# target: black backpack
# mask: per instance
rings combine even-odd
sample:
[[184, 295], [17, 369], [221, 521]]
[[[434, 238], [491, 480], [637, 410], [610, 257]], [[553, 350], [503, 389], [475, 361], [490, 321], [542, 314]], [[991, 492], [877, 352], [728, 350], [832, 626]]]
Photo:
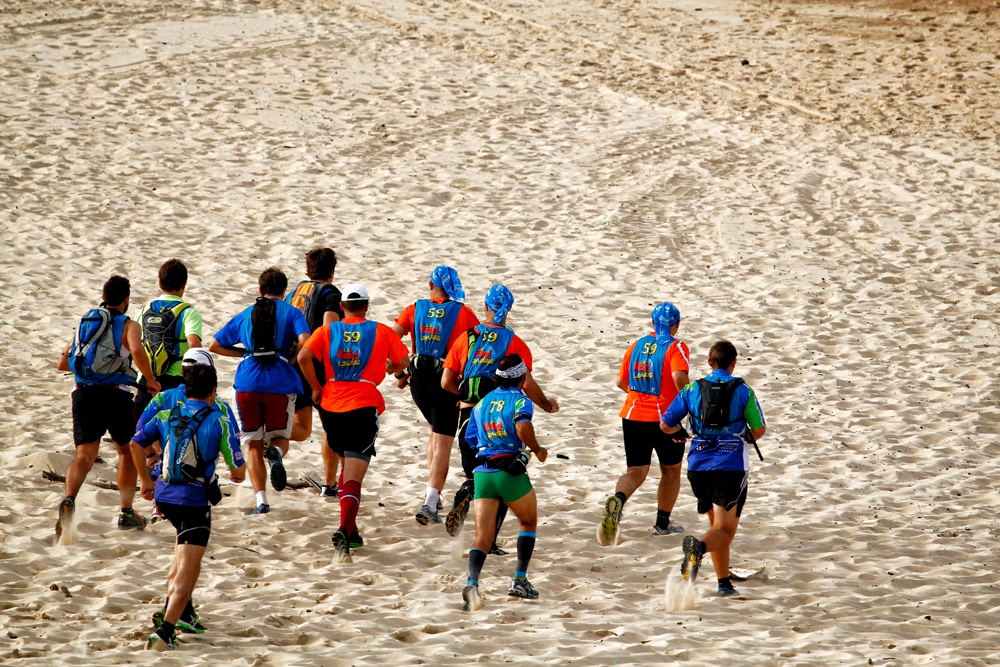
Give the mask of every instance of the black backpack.
[[150, 307], [141, 317], [142, 339], [143, 346], [149, 359], [154, 376], [161, 377], [177, 361], [182, 358], [178, 353], [180, 340], [176, 331], [178, 321], [184, 311], [191, 307], [188, 303], [180, 302], [159, 310]]
[[299, 283], [293, 292], [286, 297], [286, 302], [303, 312], [310, 329], [314, 330], [323, 324], [323, 312], [316, 313], [317, 308], [322, 306], [322, 296], [328, 290], [333, 289], [331, 285], [316, 281], [306, 280]]
[[701, 398], [698, 421], [703, 429], [709, 429], [715, 431], [721, 431], [743, 418], [739, 416], [736, 420], [729, 420], [729, 413], [733, 395], [737, 387], [743, 385], [744, 381], [738, 377], [725, 382], [713, 382], [704, 378], [697, 381], [700, 390]]
[[251, 330], [252, 354], [259, 362], [269, 365], [275, 363], [277, 358], [276, 341], [276, 313], [277, 307], [275, 301], [267, 297], [260, 296], [256, 301], [251, 312]]

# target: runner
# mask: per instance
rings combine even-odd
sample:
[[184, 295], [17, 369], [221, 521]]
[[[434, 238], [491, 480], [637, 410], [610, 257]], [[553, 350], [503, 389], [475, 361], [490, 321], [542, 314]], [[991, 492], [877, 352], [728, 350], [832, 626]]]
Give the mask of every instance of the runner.
[[[160, 392], [154, 395], [140, 416], [135, 431], [141, 431], [152, 418], [163, 409], [170, 410], [173, 406], [184, 404], [187, 399], [185, 383], [177, 387]], [[191, 347], [184, 355], [182, 361], [182, 369], [195, 365], [215, 367], [213, 357], [206, 349], [198, 347]], [[215, 404], [227, 418], [232, 414], [232, 408], [220, 397], [216, 396]], [[155, 524], [164, 518], [155, 503], [149, 519], [149, 524]], [[144, 463], [147, 467], [151, 467], [157, 462], [156, 458], [148, 458]]]
[[441, 506], [440, 495], [447, 477], [450, 457], [459, 418], [458, 396], [442, 388], [443, 362], [451, 346], [479, 321], [473, 311], [463, 304], [465, 296], [457, 271], [451, 267], [442, 265], [434, 268], [428, 283], [429, 297], [406, 307], [391, 327], [401, 338], [408, 334], [411, 338], [413, 355], [407, 370], [397, 375], [397, 386], [401, 389], [408, 384], [413, 400], [430, 426], [431, 431], [426, 451], [428, 479], [424, 502], [415, 518], [420, 525], [441, 524], [438, 513]]
[[255, 304], [232, 318], [215, 336], [208, 349], [216, 354], [242, 359], [236, 371], [233, 383], [241, 428], [241, 444], [246, 451], [248, 474], [255, 493], [255, 507], [251, 514], [263, 514], [271, 512], [265, 489], [266, 470], [264, 460], [270, 464], [270, 482], [275, 491], [282, 491], [288, 482], [282, 459], [288, 452], [296, 396], [302, 391], [301, 383], [290, 361], [295, 356], [295, 348], [309, 339], [309, 329], [303, 313], [282, 300], [287, 286], [285, 273], [272, 266], [261, 273], [258, 281], [260, 294]]
[[[519, 354], [527, 368], [523, 389], [532, 402], [547, 412], [554, 413], [560, 409], [555, 399], [548, 399], [531, 375], [532, 357], [529, 348], [506, 324], [506, 318], [514, 302], [514, 296], [504, 285], [498, 284], [490, 288], [485, 297], [485, 321], [469, 330], [450, 349], [444, 364], [442, 386], [445, 390], [460, 395], [459, 443], [466, 480], [456, 493], [452, 508], [446, 518], [446, 528], [449, 535], [456, 536], [461, 530], [474, 495], [474, 470], [478, 463], [475, 451], [469, 446], [464, 431], [473, 406], [495, 387], [493, 375], [500, 359], [507, 354]], [[501, 505], [497, 513], [496, 533], [498, 534], [506, 513], [506, 505]], [[500, 555], [506, 554], [495, 544], [495, 537], [489, 553]]]
[[495, 372], [496, 389], [489, 393], [475, 406], [470, 416], [466, 437], [470, 447], [476, 450], [482, 463], [475, 468], [475, 514], [476, 538], [470, 550], [467, 584], [463, 590], [464, 611], [474, 611], [480, 608], [479, 578], [495, 536], [495, 519], [500, 506], [510, 506], [520, 522], [520, 531], [517, 542], [517, 563], [507, 596], [536, 600], [540, 595], [527, 578], [527, 569], [536, 543], [537, 499], [525, 466], [530, 457], [529, 450], [544, 464], [548, 451], [537, 442], [532, 422], [533, 404], [523, 390], [529, 370], [519, 355], [511, 354], [501, 358]]
[[[309, 279], [301, 282], [286, 296], [286, 301], [304, 312], [311, 333], [318, 328], [340, 320], [344, 315], [340, 305], [342, 294], [332, 283], [337, 261], [334, 250], [327, 247], [317, 247], [306, 253], [306, 272]], [[292, 361], [299, 375], [304, 390], [296, 399], [292, 433], [290, 440], [303, 442], [312, 432], [312, 410], [314, 405], [308, 383], [299, 368], [297, 360]], [[337, 478], [340, 460], [329, 447], [324, 432], [321, 452], [324, 468], [324, 483], [320, 490], [320, 495], [326, 497], [337, 497]], [[314, 369], [323, 384], [323, 365], [317, 360]]]
[[[200, 312], [183, 300], [189, 273], [186, 267], [179, 259], [170, 259], [159, 268], [158, 281], [162, 294], [141, 309], [138, 318], [142, 331], [143, 348], [158, 383], [162, 389], [171, 389], [182, 383], [181, 359], [188, 349], [202, 347], [202, 317]], [[138, 391], [135, 398], [136, 414], [141, 414], [152, 398], [152, 394], [148, 392], [146, 375], [141, 375], [138, 382]]]
[[682, 578], [692, 580], [696, 577], [704, 554], [710, 551], [718, 582], [718, 597], [730, 597], [737, 594], [731, 582], [729, 569], [730, 547], [736, 533], [748, 491], [749, 448], [766, 433], [766, 424], [754, 391], [740, 378], [732, 376], [737, 360], [737, 350], [731, 342], [722, 340], [712, 345], [707, 363], [714, 370], [703, 379], [685, 386], [663, 414], [661, 428], [666, 434], [682, 433], [681, 421], [687, 415], [693, 436], [688, 455], [688, 479], [697, 501], [698, 513], [708, 515], [710, 529], [700, 540], [692, 535], [685, 536], [683, 543], [684, 559], [681, 566]]
[[680, 311], [672, 303], [664, 302], [655, 307], [652, 313], [654, 331], [630, 345], [622, 360], [616, 385], [628, 394], [619, 415], [622, 421], [627, 470], [618, 480], [615, 491], [605, 502], [605, 514], [599, 533], [599, 543], [606, 546], [614, 542], [618, 533], [620, 520], [625, 503], [644, 482], [650, 469], [652, 452], [656, 451], [661, 475], [657, 495], [657, 513], [652, 535], [665, 535], [684, 532], [683, 527], [671, 522], [670, 516], [679, 492], [681, 463], [687, 434], [682, 430], [674, 435], [667, 435], [659, 429], [659, 418], [680, 390], [688, 383], [689, 353], [687, 345], [675, 337], [680, 321]]
[[[375, 451], [375, 442], [379, 432], [379, 416], [385, 409], [384, 398], [377, 387], [384, 379], [387, 372], [398, 373], [407, 367], [409, 356], [399, 337], [386, 325], [366, 319], [369, 303], [369, 293], [363, 285], [355, 284], [345, 287], [342, 307], [345, 313], [345, 319], [316, 330], [298, 354], [299, 364], [313, 392], [313, 398], [322, 408], [320, 415], [329, 445], [344, 460], [340, 498], [340, 528], [333, 533], [332, 541], [339, 559], [348, 560], [352, 548], [360, 548], [364, 544], [356, 524], [363, 480]], [[313, 369], [313, 359], [322, 359], [325, 369], [326, 383], [321, 385]]]
[[[188, 397], [182, 404], [170, 406], [159, 412], [134, 435], [131, 444], [133, 461], [140, 472], [142, 497], [154, 501], [177, 531], [173, 560], [168, 575], [167, 597], [163, 609], [153, 615], [155, 630], [148, 638], [147, 648], [159, 651], [176, 649], [178, 645], [175, 629], [200, 634], [206, 631], [193, 605], [192, 593], [200, 573], [201, 563], [211, 533], [211, 506], [221, 498], [215, 475], [216, 460], [221, 452], [231, 471], [231, 480], [236, 484], [243, 480], [245, 469], [232, 413], [224, 414], [216, 403], [217, 374], [214, 367], [192, 364], [184, 368], [184, 385]], [[165, 454], [150, 475], [144, 462], [155, 455], [157, 446]]]
[[107, 431], [118, 448], [119, 462], [117, 477], [121, 502], [118, 527], [124, 529], [144, 529], [148, 520], [132, 509], [137, 473], [128, 450], [128, 443], [136, 427], [132, 393], [136, 384], [136, 372], [132, 367], [133, 358], [137, 369], [149, 378], [148, 388], [155, 393], [160, 388], [151, 371], [146, 355], [142, 353], [141, 331], [139, 325], [124, 315], [129, 308], [130, 284], [127, 278], [115, 274], [106, 281], [102, 290], [102, 302], [99, 308], [89, 311], [81, 321], [74, 338], [63, 350], [57, 365], [58, 371], [72, 371], [77, 382], [71, 398], [75, 449], [75, 457], [66, 471], [65, 496], [58, 507], [58, 517], [55, 530], [58, 537], [69, 525], [75, 512], [77, 494], [96, 460], [101, 439]]

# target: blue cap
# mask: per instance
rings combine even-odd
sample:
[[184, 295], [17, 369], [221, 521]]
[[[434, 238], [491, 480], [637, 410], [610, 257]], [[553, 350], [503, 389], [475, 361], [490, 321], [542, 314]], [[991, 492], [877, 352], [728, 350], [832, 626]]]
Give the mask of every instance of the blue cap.
[[652, 312], [652, 319], [654, 327], [654, 331], [657, 338], [670, 338], [670, 328], [680, 323], [680, 313], [677, 307], [668, 302], [663, 302], [655, 307]]
[[457, 271], [452, 267], [445, 265], [440, 265], [433, 270], [430, 277], [430, 282], [434, 285], [444, 290], [450, 299], [461, 302], [465, 300], [465, 293]]
[[501, 284], [496, 284], [490, 288], [485, 297], [485, 304], [494, 314], [494, 322], [498, 324], [504, 321], [514, 303], [514, 297], [508, 288]]

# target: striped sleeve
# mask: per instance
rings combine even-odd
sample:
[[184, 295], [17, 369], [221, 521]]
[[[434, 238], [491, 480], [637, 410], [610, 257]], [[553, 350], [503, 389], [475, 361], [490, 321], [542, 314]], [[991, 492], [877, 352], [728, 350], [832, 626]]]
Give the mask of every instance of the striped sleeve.
[[746, 421], [748, 428], [753, 429], [759, 428], [766, 425], [762, 411], [753, 389], [747, 386], [749, 393], [747, 402], [743, 412], [743, 416]]
[[243, 455], [240, 447], [239, 432], [234, 413], [228, 404], [221, 399], [217, 399], [216, 404], [222, 411], [218, 421], [222, 430], [220, 441], [220, 450], [228, 467], [232, 470], [244, 465]]

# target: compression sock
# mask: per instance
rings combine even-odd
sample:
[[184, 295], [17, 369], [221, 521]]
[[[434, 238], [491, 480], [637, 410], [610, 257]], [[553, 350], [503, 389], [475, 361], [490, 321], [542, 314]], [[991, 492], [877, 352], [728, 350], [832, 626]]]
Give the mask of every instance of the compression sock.
[[255, 497], [255, 501], [257, 506], [267, 504], [267, 499], [266, 492], [262, 490], [256, 493]]
[[341, 518], [340, 527], [349, 535], [358, 530], [356, 521], [360, 504], [361, 496], [361, 482], [352, 480], [344, 483], [340, 499]]
[[495, 525], [496, 527], [493, 542], [495, 544], [508, 511], [507, 505], [501, 502], [497, 512]]
[[429, 486], [426, 488], [425, 503], [432, 511], [436, 511], [437, 506], [440, 494], [439, 490], [433, 487]]
[[670, 518], [671, 512], [667, 511], [658, 510], [656, 520], [656, 527], [664, 529], [668, 528], [670, 522]]
[[483, 567], [485, 563], [487, 556], [486, 552], [476, 548], [472, 548], [469, 552], [469, 564], [468, 579], [467, 583], [471, 585], [478, 585], [478, 581]]
[[522, 532], [519, 533], [517, 541], [517, 561], [516, 565], [515, 576], [522, 579], [526, 578], [526, 572], [532, 555], [536, 540], [536, 533], [532, 532]]
[[620, 491], [615, 493], [615, 495], [620, 501], [623, 509], [627, 500], [627, 497], [625, 493]]

